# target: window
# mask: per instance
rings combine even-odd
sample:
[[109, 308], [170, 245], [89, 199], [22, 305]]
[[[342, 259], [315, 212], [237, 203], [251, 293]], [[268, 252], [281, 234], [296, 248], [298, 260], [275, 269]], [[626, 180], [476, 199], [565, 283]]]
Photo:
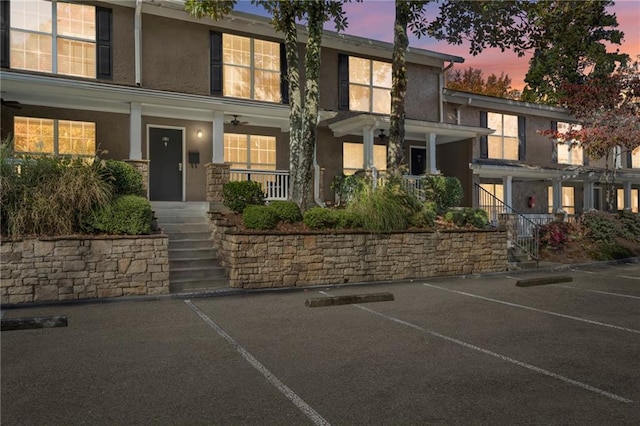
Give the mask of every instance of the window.
[[[359, 143], [343, 143], [343, 174], [348, 175], [354, 174], [357, 171], [363, 169], [363, 160], [364, 156], [363, 152], [363, 144]], [[387, 161], [387, 146], [383, 145], [373, 145], [373, 157], [374, 166], [379, 171], [386, 171]]]
[[[562, 187], [561, 204], [561, 208], [568, 214], [575, 214], [575, 208], [574, 187]], [[548, 213], [555, 213], [553, 210], [553, 189], [550, 185], [548, 188]]]
[[[631, 200], [630, 202], [631, 212], [635, 213], [639, 213], [639, 189], [631, 189]], [[618, 210], [623, 210], [625, 205], [624, 202], [624, 190], [620, 188], [617, 191], [617, 206]]]
[[[559, 139], [556, 144], [557, 150], [557, 160], [559, 164], [580, 165], [584, 165], [584, 156], [583, 149], [578, 142], [572, 139], [570, 140], [565, 140]], [[576, 131], [581, 129], [581, 125], [572, 125], [568, 123], [558, 122], [557, 125], [557, 130], [560, 132]]]
[[636, 147], [632, 152], [631, 157], [631, 168], [640, 168], [640, 147]]
[[485, 191], [480, 191], [479, 195], [478, 206], [481, 209], [486, 211], [490, 222], [494, 223], [498, 221], [498, 215], [506, 212], [503, 206], [504, 200], [504, 188], [502, 184], [483, 183], [479, 186]]
[[57, 1], [31, 0], [27, 1], [12, 1], [10, 13], [11, 30], [10, 37], [10, 68], [22, 69], [92, 78], [96, 78], [96, 8], [92, 6]]
[[14, 132], [15, 140], [14, 144], [16, 153], [27, 154], [70, 155], [68, 156], [94, 158], [96, 148], [96, 128], [95, 123], [89, 122], [23, 117], [16, 116], [14, 120]]
[[224, 138], [224, 161], [231, 164], [232, 169], [272, 170], [276, 170], [276, 137], [241, 134], [235, 134], [225, 133]]
[[222, 58], [223, 66], [223, 95], [233, 97], [275, 102], [280, 102], [281, 98], [280, 87], [281, 72], [280, 67], [280, 44], [272, 42], [227, 34], [223, 34], [222, 38], [223, 52]]
[[391, 79], [392, 72], [391, 64], [383, 62], [355, 57], [349, 57], [348, 61], [349, 73], [349, 110], [389, 114], [391, 106]]
[[489, 112], [487, 115], [487, 124], [488, 128], [495, 129], [495, 133], [488, 136], [488, 158], [496, 159], [519, 160], [518, 120], [518, 116], [503, 114]]

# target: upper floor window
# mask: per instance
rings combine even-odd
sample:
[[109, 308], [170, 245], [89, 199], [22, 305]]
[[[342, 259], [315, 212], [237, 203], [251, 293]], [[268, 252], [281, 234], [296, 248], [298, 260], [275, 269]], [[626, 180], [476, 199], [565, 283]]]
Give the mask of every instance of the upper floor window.
[[[354, 174], [357, 171], [363, 169], [364, 157], [363, 144], [359, 143], [343, 143], [343, 174], [348, 175]], [[382, 172], [386, 171], [387, 165], [387, 145], [373, 145], [373, 163], [377, 170]]]
[[390, 114], [391, 103], [392, 67], [390, 63], [350, 56], [348, 59], [349, 101], [349, 109], [355, 111], [360, 111], [386, 114]]
[[640, 168], [640, 147], [637, 147], [632, 151], [631, 156], [631, 167], [634, 168]]
[[96, 7], [87, 5], [57, 1], [31, 0], [27, 1], [10, 1], [10, 67], [20, 69], [91, 78], [96, 78], [97, 69], [96, 60]]
[[281, 77], [280, 44], [262, 40], [227, 34], [222, 34], [223, 92], [224, 96], [243, 98], [274, 102], [281, 102]]
[[489, 112], [487, 114], [487, 128], [495, 129], [495, 133], [488, 136], [488, 149], [487, 153], [489, 158], [495, 159], [518, 160], [519, 158], [518, 117], [519, 116]]
[[266, 136], [242, 134], [224, 133], [224, 161], [230, 163], [232, 169], [269, 170], [276, 170], [276, 138], [272, 136]]
[[64, 120], [23, 117], [15, 116], [14, 121], [14, 147], [16, 153], [42, 155], [67, 155], [75, 157], [81, 157], [94, 158], [96, 150], [96, 125], [92, 122], [87, 122]]
[[[569, 140], [559, 140], [556, 142], [557, 152], [557, 160], [559, 164], [580, 165], [584, 165], [584, 154], [582, 146], [576, 140], [571, 139]], [[558, 132], [565, 133], [571, 131], [576, 131], [581, 129], [580, 125], [571, 124], [562, 122], [557, 122], [557, 128]]]

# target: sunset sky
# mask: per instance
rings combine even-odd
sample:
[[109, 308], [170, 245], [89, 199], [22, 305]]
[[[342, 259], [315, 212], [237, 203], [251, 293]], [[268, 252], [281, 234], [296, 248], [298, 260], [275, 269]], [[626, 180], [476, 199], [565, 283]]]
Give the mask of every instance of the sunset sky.
[[[469, 66], [483, 70], [485, 77], [493, 73], [497, 75], [503, 72], [511, 77], [513, 89], [521, 89], [524, 85], [524, 77], [528, 68], [528, 57], [519, 58], [512, 52], [502, 52], [498, 49], [486, 50], [477, 56], [471, 56], [468, 52], [468, 47], [464, 45], [454, 46], [427, 38], [419, 39], [411, 38], [410, 46], [432, 50], [438, 52], [456, 55], [465, 58], [465, 63], [455, 65], [463, 69]], [[345, 6], [349, 22], [349, 26], [345, 33], [389, 42], [393, 41], [394, 2], [390, 0], [365, 0], [360, 3], [350, 3]], [[623, 44], [619, 47], [620, 51], [628, 54], [635, 59], [640, 53], [640, 0], [617, 0], [614, 6], [608, 9], [616, 14], [620, 28], [625, 34]], [[237, 10], [253, 13], [264, 14], [263, 10], [252, 6], [249, 1], [240, 1]], [[437, 11], [437, 7], [431, 6], [431, 10]], [[610, 50], [615, 51], [616, 46]]]

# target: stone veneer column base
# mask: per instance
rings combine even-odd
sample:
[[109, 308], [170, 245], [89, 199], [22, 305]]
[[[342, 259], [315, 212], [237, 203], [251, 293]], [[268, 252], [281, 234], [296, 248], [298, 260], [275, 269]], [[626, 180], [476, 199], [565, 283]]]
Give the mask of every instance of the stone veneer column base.
[[126, 159], [125, 162], [133, 166], [142, 176], [142, 181], [144, 189], [145, 194], [148, 194], [149, 184], [149, 166], [150, 160], [138, 160]]
[[225, 211], [227, 210], [223, 203], [223, 186], [230, 181], [230, 164], [219, 164], [209, 163], [205, 165], [206, 171], [206, 199], [210, 204], [210, 211]]

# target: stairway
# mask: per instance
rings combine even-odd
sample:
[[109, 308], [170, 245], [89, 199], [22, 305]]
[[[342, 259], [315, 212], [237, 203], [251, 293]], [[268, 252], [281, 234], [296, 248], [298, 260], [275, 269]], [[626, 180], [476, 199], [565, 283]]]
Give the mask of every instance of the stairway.
[[228, 280], [225, 270], [221, 266], [212, 242], [207, 217], [208, 203], [202, 202], [155, 202], [151, 203], [159, 225], [169, 237], [170, 292], [175, 293], [208, 290], [228, 287]]
[[525, 251], [516, 246], [508, 248], [508, 270], [512, 271], [524, 269], [536, 269], [539, 265], [537, 261], [531, 258], [531, 256]]

